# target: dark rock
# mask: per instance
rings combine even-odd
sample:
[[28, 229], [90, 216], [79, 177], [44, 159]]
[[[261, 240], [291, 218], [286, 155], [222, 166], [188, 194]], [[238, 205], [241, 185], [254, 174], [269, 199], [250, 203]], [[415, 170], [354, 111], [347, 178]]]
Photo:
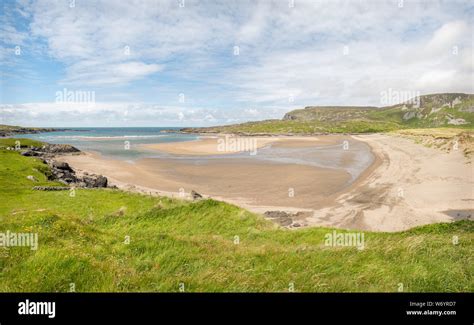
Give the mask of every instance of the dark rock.
[[47, 144], [40, 150], [47, 153], [70, 153], [79, 152], [81, 151], [73, 146], [66, 144]]
[[53, 161], [51, 164], [53, 168], [58, 168], [56, 169], [64, 170], [72, 172], [74, 170], [68, 165], [69, 164], [65, 162]]
[[295, 223], [291, 225], [294, 227], [298, 227], [302, 226], [298, 223]]
[[48, 177], [49, 180], [54, 180], [59, 181], [64, 184], [69, 184], [77, 182], [78, 180], [73, 169], [66, 163], [64, 162], [51, 161], [47, 161], [49, 165], [51, 170], [51, 174]]
[[107, 178], [101, 175], [86, 175], [88, 176], [84, 176], [81, 180], [84, 184], [85, 182], [85, 187], [91, 188], [94, 187], [107, 187], [108, 180], [107, 179]]
[[32, 150], [27, 150], [21, 153], [22, 156], [28, 156], [26, 157], [33, 156], [40, 156], [40, 153], [37, 152]]
[[[46, 173], [48, 180], [53, 180], [61, 183], [65, 185], [69, 185], [73, 184], [77, 187], [88, 188], [105, 188], [108, 184], [108, 180], [105, 176], [85, 173], [82, 177], [78, 177], [73, 169], [68, 163], [54, 160], [54, 158], [57, 154], [70, 153], [75, 153], [80, 152], [80, 150], [70, 145], [64, 144], [47, 144], [40, 148], [32, 147], [21, 154], [24, 156], [39, 156], [42, 161], [50, 167], [50, 171]], [[197, 192], [194, 196], [201, 197]], [[57, 188], [53, 188], [52, 190], [58, 190]], [[51, 190], [49, 189], [43, 189], [43, 190]]]
[[193, 190], [191, 192], [191, 196], [193, 200], [198, 200], [203, 198], [202, 195]]
[[96, 187], [107, 187], [108, 182], [107, 178], [101, 175], [99, 175], [96, 180]]

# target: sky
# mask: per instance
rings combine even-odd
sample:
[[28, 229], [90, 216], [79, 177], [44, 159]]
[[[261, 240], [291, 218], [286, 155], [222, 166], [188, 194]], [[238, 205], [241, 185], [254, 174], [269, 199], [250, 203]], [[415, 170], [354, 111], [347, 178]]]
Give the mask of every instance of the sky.
[[403, 94], [425, 94], [445, 92], [473, 93], [473, 32], [474, 2], [469, 0], [440, 1], [430, 0], [356, 0], [352, 1], [304, 0], [247, 1], [243, 0], [143, 0], [117, 1], [61, 0], [19, 1], [3, 0], [0, 15], [0, 124], [61, 127], [126, 126], [204, 126], [237, 123], [253, 120], [280, 119], [289, 110], [317, 105], [361, 105], [384, 106], [382, 94], [389, 92]]

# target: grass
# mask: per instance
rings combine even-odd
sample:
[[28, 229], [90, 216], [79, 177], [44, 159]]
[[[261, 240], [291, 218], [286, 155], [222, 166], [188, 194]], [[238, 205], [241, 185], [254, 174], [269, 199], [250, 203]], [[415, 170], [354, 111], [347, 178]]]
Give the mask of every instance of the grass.
[[470, 159], [474, 152], [474, 131], [457, 128], [430, 128], [426, 129], [408, 129], [392, 131], [390, 134], [411, 139], [417, 143], [424, 145], [424, 146], [436, 148], [444, 151], [449, 152], [456, 148], [456, 150], [461, 150], [470, 164], [471, 160]]
[[346, 121], [319, 121], [315, 120], [305, 121], [277, 120], [269, 120], [257, 122], [249, 122], [241, 124], [196, 129], [192, 129], [197, 132], [204, 132], [208, 131], [222, 133], [247, 134], [256, 134], [260, 133], [269, 134], [311, 134], [334, 133], [369, 133], [389, 131], [398, 129], [400, 127], [395, 123], [391, 122], [377, 121], [354, 120]]
[[[386, 118], [380, 117], [372, 119], [349, 120], [343, 121], [327, 121], [309, 120], [305, 121], [299, 120], [270, 120], [255, 122], [250, 122], [239, 124], [212, 127], [183, 129], [193, 132], [203, 133], [207, 132], [218, 133], [249, 134], [299, 134], [303, 135], [316, 134], [354, 134], [375, 133], [390, 132], [398, 130], [410, 130], [416, 128], [430, 128], [433, 126], [427, 125], [425, 121], [421, 121], [414, 119], [404, 123], [397, 122], [397, 118], [387, 116]], [[473, 123], [462, 125], [436, 126], [437, 129], [445, 128], [449, 129], [466, 130], [473, 130], [474, 120]]]
[[[396, 292], [401, 282], [405, 291], [456, 292], [474, 290], [473, 272], [474, 222], [466, 221], [425, 226], [398, 233], [365, 233], [365, 250], [358, 250], [354, 247], [329, 247], [324, 245], [325, 235], [334, 229], [314, 228], [292, 231], [280, 228], [256, 215], [232, 205], [212, 200], [205, 200], [193, 202], [134, 194], [109, 189], [91, 190], [77, 190], [72, 198], [67, 191], [52, 192], [32, 191], [31, 186], [51, 184], [44, 175], [45, 165], [35, 158], [24, 157], [15, 152], [0, 149], [0, 232], [38, 232], [39, 248], [35, 251], [27, 247], [0, 248], [0, 292], [28, 291], [63, 292], [69, 291], [72, 282], [78, 292], [117, 291], [178, 291], [180, 283], [184, 283], [186, 291], [252, 291], [288, 291], [290, 283], [294, 283], [295, 291], [324, 292]], [[38, 183], [27, 180], [26, 175], [33, 175], [38, 179]], [[453, 235], [459, 238], [459, 244], [453, 245]]]
[[8, 147], [14, 148], [18, 145], [22, 148], [26, 148], [31, 146], [40, 147], [45, 143], [42, 143], [42, 142], [30, 139], [24, 138], [0, 138], [0, 149], [4, 149]]

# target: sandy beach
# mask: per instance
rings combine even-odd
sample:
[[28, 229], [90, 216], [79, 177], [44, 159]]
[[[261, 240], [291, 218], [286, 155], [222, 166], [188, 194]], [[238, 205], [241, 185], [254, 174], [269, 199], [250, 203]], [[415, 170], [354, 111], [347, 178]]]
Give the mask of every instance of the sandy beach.
[[335, 141], [324, 137], [284, 137], [280, 136], [270, 137], [235, 137], [231, 135], [218, 135], [214, 136], [206, 136], [194, 141], [167, 143], [150, 144], [142, 145], [143, 148], [162, 151], [172, 154], [181, 155], [218, 155], [249, 151], [250, 152], [264, 147], [270, 144], [277, 146], [288, 147], [294, 147], [309, 146], [317, 144], [329, 144]]
[[[472, 166], [460, 152], [446, 153], [417, 144], [410, 140], [393, 136], [375, 134], [359, 136], [279, 137], [260, 137], [256, 139], [257, 149], [270, 145], [274, 148], [305, 148], [319, 145], [323, 146], [340, 145], [342, 141], [350, 141], [351, 145], [360, 143], [369, 145], [374, 156], [373, 162], [355, 180], [348, 172], [338, 169], [289, 163], [274, 163], [240, 158], [208, 160], [145, 158], [131, 162], [106, 158], [91, 152], [76, 156], [65, 156], [61, 158], [77, 170], [106, 175], [112, 183], [123, 189], [147, 193], [187, 198], [192, 189], [205, 196], [235, 204], [261, 214], [267, 211], [283, 211], [300, 214], [295, 218], [300, 226], [327, 226], [351, 229], [383, 231], [398, 231], [421, 225], [437, 222], [447, 222], [462, 218], [472, 218], [473, 196]], [[215, 155], [239, 152], [235, 150], [220, 150], [217, 145], [219, 137], [207, 137], [194, 141], [146, 145], [146, 150], [156, 150], [181, 157]], [[354, 164], [356, 158], [348, 153], [340, 163], [344, 166]]]
[[315, 211], [312, 217], [308, 219], [309, 224], [381, 231], [399, 231], [422, 225], [440, 222], [448, 222], [463, 219], [473, 220], [474, 206], [474, 184], [473, 179], [474, 165], [463, 154], [461, 150], [454, 150], [448, 153], [432, 148], [426, 147], [404, 138], [386, 135], [362, 135], [353, 137], [368, 143], [381, 161], [380, 165], [354, 188], [338, 197], [334, 206]]

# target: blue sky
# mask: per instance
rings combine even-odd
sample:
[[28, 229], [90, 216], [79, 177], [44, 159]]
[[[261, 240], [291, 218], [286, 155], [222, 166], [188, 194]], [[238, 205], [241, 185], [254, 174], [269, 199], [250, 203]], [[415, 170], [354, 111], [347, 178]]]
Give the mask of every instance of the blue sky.
[[[198, 126], [224, 124], [281, 117], [286, 111], [310, 105], [381, 105], [381, 93], [390, 90], [423, 94], [441, 92], [473, 92], [473, 23], [474, 9], [472, 1], [378, 1], [308, 1], [298, 0], [260, 1], [228, 0], [200, 1], [184, 0], [106, 1], [71, 0], [17, 1], [5, 0], [1, 15], [1, 74], [0, 123], [39, 126]], [[70, 101], [58, 101], [57, 94], [66, 90], [75, 94]], [[93, 100], [84, 101], [77, 93], [94, 94]]]

